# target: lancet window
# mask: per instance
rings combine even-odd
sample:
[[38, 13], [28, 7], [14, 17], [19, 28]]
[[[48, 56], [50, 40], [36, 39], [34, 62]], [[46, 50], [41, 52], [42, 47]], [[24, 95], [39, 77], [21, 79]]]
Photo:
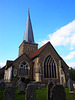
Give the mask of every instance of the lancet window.
[[54, 60], [50, 55], [48, 56], [47, 56], [44, 62], [44, 78], [56, 78], [56, 65]]

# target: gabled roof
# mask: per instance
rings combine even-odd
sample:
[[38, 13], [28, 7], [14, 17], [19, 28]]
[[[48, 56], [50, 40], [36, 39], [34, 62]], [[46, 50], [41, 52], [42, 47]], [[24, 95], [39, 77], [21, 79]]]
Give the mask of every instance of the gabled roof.
[[51, 46], [58, 56], [59, 56], [60, 60], [62, 60], [64, 64], [66, 64], [67, 68], [68, 66], [65, 62], [60, 56], [57, 52], [53, 46], [50, 42], [45, 43], [47, 44], [45, 44], [40, 48], [33, 53], [29, 56], [31, 60], [32, 59], [33, 59], [37, 57], [47, 45], [49, 43], [50, 43]]
[[32, 59], [38, 56], [45, 47], [49, 42], [48, 42], [45, 44], [40, 48], [33, 53], [29, 56], [30, 58], [31, 59]]
[[13, 62], [15, 62], [24, 55], [28, 58], [29, 58], [29, 59], [33, 64], [33, 61], [28, 57], [26, 53], [23, 53], [23, 54], [13, 61], [7, 60], [7, 64], [5, 65], [9, 65], [5, 68], [7, 69], [11, 66], [13, 66], [11, 65], [15, 63]]
[[29, 11], [28, 9], [28, 14], [26, 26], [24, 34], [23, 41], [28, 42], [34, 43], [34, 39], [32, 27], [30, 16]]
[[26, 53], [24, 53], [21, 55], [16, 59], [15, 59], [13, 63], [15, 62], [24, 55], [33, 63], [33, 62], [30, 58]]

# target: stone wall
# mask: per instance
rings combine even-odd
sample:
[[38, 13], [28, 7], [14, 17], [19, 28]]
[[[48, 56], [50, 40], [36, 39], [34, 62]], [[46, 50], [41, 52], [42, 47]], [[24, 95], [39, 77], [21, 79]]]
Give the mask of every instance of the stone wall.
[[[16, 86], [16, 83], [20, 77], [19, 73], [19, 69], [20, 63], [24, 61], [28, 62], [30, 68], [28, 72], [28, 76], [25, 78], [30, 78], [28, 79], [33, 80], [33, 62], [24, 54], [18, 58], [14, 61], [13, 66], [12, 64], [13, 72], [14, 72], [15, 69], [16, 71], [16, 76], [14, 76], [14, 73], [11, 74], [13, 74], [12, 78], [14, 86], [15, 84]], [[25, 76], [24, 75], [24, 77], [25, 77]]]
[[19, 46], [19, 56], [23, 54], [24, 53], [26, 53], [28, 55], [32, 54], [34, 51], [38, 49], [38, 44], [25, 42], [21, 42], [23, 43]]
[[57, 54], [51, 46], [52, 45], [48, 44], [46, 46], [42, 51], [39, 56], [39, 61], [41, 69], [41, 79], [42, 83], [43, 83], [47, 84], [50, 79], [51, 78], [44, 78], [44, 62], [47, 56], [50, 55], [55, 59], [57, 66], [57, 78], [53, 79], [56, 83], [59, 81], [60, 81], [59, 78], [59, 59], [60, 59]]

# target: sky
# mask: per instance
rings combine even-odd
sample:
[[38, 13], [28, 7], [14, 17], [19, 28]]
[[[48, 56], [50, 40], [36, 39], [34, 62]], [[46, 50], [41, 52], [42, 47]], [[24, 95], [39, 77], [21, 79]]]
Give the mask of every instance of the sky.
[[22, 43], [23, 39], [24, 32], [25, 30], [26, 22], [28, 14], [28, 9], [29, 7], [31, 21], [32, 23], [33, 31], [35, 42], [39, 44], [39, 48], [40, 47], [47, 42], [50, 41], [58, 53], [64, 60], [68, 65], [70, 67], [75, 68], [75, 31], [75, 0], [0, 0], [0, 67], [3, 67], [6, 63], [7, 60], [14, 60], [18, 57], [19, 45]]

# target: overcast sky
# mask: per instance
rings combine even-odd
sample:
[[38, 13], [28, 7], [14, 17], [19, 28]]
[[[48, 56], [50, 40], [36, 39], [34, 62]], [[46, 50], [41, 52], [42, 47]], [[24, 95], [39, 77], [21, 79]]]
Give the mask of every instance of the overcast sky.
[[5, 65], [7, 59], [8, 60], [14, 60], [18, 57], [18, 53], [19, 49], [18, 48], [21, 43], [22, 43], [23, 39], [23, 37], [25, 29], [28, 12], [28, 7], [30, 10], [30, 14], [33, 30], [35, 41], [37, 43], [39, 43], [39, 47], [41, 46], [48, 41], [50, 41], [55, 48], [58, 53], [64, 60], [69, 66], [75, 68], [75, 0], [0, 0], [0, 65], [1, 67]]

